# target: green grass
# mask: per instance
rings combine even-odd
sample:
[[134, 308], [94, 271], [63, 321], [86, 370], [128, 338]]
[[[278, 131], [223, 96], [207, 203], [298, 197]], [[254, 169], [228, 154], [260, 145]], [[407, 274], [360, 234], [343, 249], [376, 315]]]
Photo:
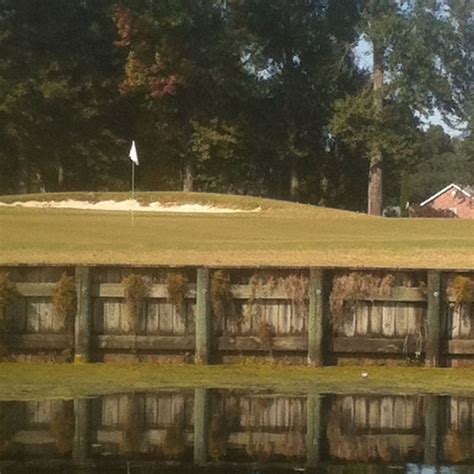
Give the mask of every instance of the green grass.
[[93, 364], [87, 365], [32, 363], [0, 363], [0, 400], [62, 398], [85, 396], [131, 391], [142, 391], [175, 388], [193, 388], [200, 387], [257, 390], [272, 390], [284, 393], [305, 393], [309, 392], [332, 393], [403, 393], [468, 394], [474, 392], [474, 369], [431, 369], [402, 367], [398, 368], [378, 367], [368, 368], [368, 378], [361, 378], [361, 367], [328, 367], [319, 369], [306, 367], [284, 366], [280, 367], [255, 363], [224, 366], [213, 366], [134, 364]]
[[[137, 197], [144, 202], [156, 200], [172, 203], [199, 203], [243, 209], [252, 209], [260, 205], [264, 211], [259, 213], [180, 215], [135, 213], [133, 217], [128, 213], [45, 209], [33, 209], [0, 207], [0, 264], [110, 264], [248, 266], [259, 265], [288, 266], [319, 266], [474, 269], [474, 220], [432, 219], [384, 219], [353, 213], [265, 199], [194, 193], [139, 193]], [[99, 194], [76, 193], [72, 194], [38, 195], [43, 199], [82, 198], [92, 200], [128, 198], [128, 194], [111, 193]], [[8, 196], [0, 200], [12, 202], [19, 197]], [[21, 196], [22, 200], [39, 198], [33, 196]]]

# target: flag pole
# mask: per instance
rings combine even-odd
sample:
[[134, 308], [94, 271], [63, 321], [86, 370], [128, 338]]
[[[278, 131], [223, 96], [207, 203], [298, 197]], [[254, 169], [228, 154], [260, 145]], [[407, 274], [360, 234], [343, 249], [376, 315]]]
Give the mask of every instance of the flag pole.
[[135, 196], [134, 189], [134, 184], [135, 174], [134, 172], [135, 164], [132, 160], [132, 190], [131, 195], [132, 193], [132, 201], [134, 198], [134, 194]]

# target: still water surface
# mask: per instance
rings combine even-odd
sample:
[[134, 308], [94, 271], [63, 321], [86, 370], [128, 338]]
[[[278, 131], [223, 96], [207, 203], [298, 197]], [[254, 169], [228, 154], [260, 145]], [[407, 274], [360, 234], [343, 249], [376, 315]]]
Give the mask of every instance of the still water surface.
[[0, 473], [31, 472], [135, 473], [156, 472], [164, 473], [261, 472], [384, 473], [388, 472], [427, 473], [474, 473], [474, 396], [369, 395], [335, 394], [286, 394], [208, 389], [192, 389], [118, 394], [85, 399], [0, 402]]

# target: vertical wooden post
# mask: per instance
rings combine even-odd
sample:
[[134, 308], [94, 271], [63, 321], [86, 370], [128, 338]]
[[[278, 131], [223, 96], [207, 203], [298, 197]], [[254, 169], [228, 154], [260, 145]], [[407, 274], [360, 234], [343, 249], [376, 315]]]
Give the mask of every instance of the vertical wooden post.
[[441, 297], [441, 277], [439, 272], [435, 271], [428, 271], [427, 290], [427, 335], [426, 358], [426, 365], [429, 367], [435, 367], [439, 366], [440, 352], [441, 305], [440, 303]]
[[307, 398], [307, 421], [306, 444], [306, 466], [312, 468], [316, 468], [320, 462], [320, 444], [321, 422], [321, 398], [320, 394], [310, 394]]
[[196, 309], [195, 342], [195, 362], [205, 364], [209, 363], [211, 342], [210, 337], [211, 333], [210, 308], [209, 292], [210, 286], [210, 280], [209, 269], [205, 268], [199, 268], [197, 271], [197, 294]]
[[73, 451], [72, 455], [74, 464], [79, 465], [83, 465], [87, 463], [89, 448], [89, 400], [85, 398], [74, 400], [74, 407], [75, 421], [74, 436]]
[[424, 456], [424, 464], [431, 465], [436, 465], [438, 460], [437, 454], [438, 450], [438, 397], [431, 395], [426, 397], [425, 420]]
[[322, 346], [324, 326], [323, 323], [323, 271], [312, 267], [310, 270], [309, 295], [308, 333], [308, 364], [315, 366], [323, 366], [323, 355]]
[[88, 362], [90, 359], [91, 307], [90, 286], [91, 286], [90, 277], [90, 267], [76, 267], [75, 275], [77, 294], [77, 312], [75, 324], [75, 333], [74, 337], [75, 341], [75, 362]]
[[208, 437], [209, 403], [210, 398], [208, 389], [197, 388], [194, 392], [194, 463], [197, 465], [204, 465], [207, 461]]

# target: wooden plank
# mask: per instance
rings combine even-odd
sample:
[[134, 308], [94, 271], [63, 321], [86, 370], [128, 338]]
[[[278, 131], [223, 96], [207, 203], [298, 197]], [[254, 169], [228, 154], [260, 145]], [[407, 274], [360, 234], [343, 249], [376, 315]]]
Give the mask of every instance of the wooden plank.
[[460, 309], [459, 307], [455, 307], [450, 311], [451, 327], [451, 332], [449, 336], [454, 339], [458, 338], [460, 336], [461, 324], [461, 318]]
[[88, 362], [90, 358], [91, 317], [91, 297], [90, 293], [91, 285], [91, 273], [89, 267], [76, 267], [75, 274], [77, 297], [77, 311], [75, 325], [75, 362]]
[[[232, 285], [231, 289], [234, 299], [241, 299], [245, 300], [249, 299], [253, 296], [257, 299], [262, 299], [289, 300], [288, 295], [284, 289], [275, 288], [270, 292], [264, 289], [262, 290], [257, 289], [254, 296], [254, 289], [249, 285]], [[394, 287], [391, 295], [370, 297], [366, 301], [393, 301], [416, 302], [425, 302], [426, 298], [420, 288], [418, 288]], [[93, 286], [93, 296], [100, 297], [123, 297], [124, 293], [121, 283], [101, 283]], [[167, 298], [168, 295], [166, 285], [162, 284], [153, 284], [150, 290], [150, 298]], [[197, 296], [197, 289], [195, 284], [189, 284], [186, 298], [195, 299]]]
[[356, 397], [354, 401], [354, 423], [357, 428], [361, 429], [365, 429], [367, 425], [367, 412], [366, 397]]
[[370, 334], [373, 336], [381, 336], [382, 334], [383, 307], [383, 304], [379, 302], [375, 302], [375, 303], [371, 305], [370, 320]]
[[192, 336], [153, 336], [115, 335], [100, 335], [94, 337], [94, 346], [99, 349], [110, 350], [129, 350], [133, 347], [139, 350], [152, 350], [156, 351], [163, 350], [194, 350], [195, 338]]
[[320, 446], [321, 438], [321, 397], [318, 393], [314, 395], [308, 395], [307, 400], [307, 418], [306, 423], [307, 427], [306, 432], [306, 465], [311, 468], [317, 467], [321, 458], [321, 450]]
[[38, 302], [38, 309], [39, 321], [40, 333], [49, 333], [54, 332], [53, 321], [53, 309], [51, 301], [42, 300]]
[[383, 307], [382, 324], [382, 334], [387, 337], [393, 337], [395, 333], [395, 309], [393, 304], [388, 304]]
[[71, 347], [73, 342], [72, 337], [64, 334], [25, 334], [21, 335], [17, 334], [9, 334], [8, 339], [13, 350], [64, 350]]
[[448, 353], [455, 355], [465, 355], [474, 354], [474, 339], [454, 339], [448, 341]]
[[471, 309], [470, 307], [466, 305], [462, 305], [459, 309], [460, 325], [460, 337], [469, 337], [471, 334]]
[[366, 304], [359, 305], [356, 311], [356, 334], [360, 336], [366, 336], [368, 332], [369, 321], [369, 317], [370, 303], [364, 303]]
[[[96, 297], [119, 298], [124, 298], [124, 290], [121, 283], [99, 283], [101, 284], [94, 285], [92, 289], [92, 295]], [[149, 298], [167, 299], [168, 295], [167, 286], [164, 284], [154, 284], [150, 286]], [[195, 284], [189, 283], [185, 297], [185, 298], [194, 299], [197, 297], [197, 290]]]
[[404, 337], [407, 335], [408, 319], [409, 305], [406, 303], [398, 303], [396, 308], [395, 323], [395, 335], [398, 337]]
[[[406, 340], [405, 339], [395, 338], [379, 338], [349, 337], [335, 337], [332, 342], [332, 351], [338, 353], [376, 353], [399, 354], [404, 353]], [[413, 353], [417, 350], [416, 343], [414, 340], [409, 340], [407, 349], [409, 353]]]
[[51, 297], [54, 289], [57, 283], [32, 283], [20, 282], [15, 284], [18, 291], [22, 296], [27, 297]]
[[196, 320], [195, 341], [196, 345], [195, 350], [195, 362], [207, 364], [209, 362], [211, 349], [211, 319], [210, 294], [210, 273], [208, 268], [197, 268], [197, 299]]
[[380, 399], [376, 398], [369, 398], [368, 405], [368, 425], [370, 429], [380, 429]]
[[323, 317], [324, 310], [323, 299], [323, 271], [311, 268], [310, 272], [309, 293], [308, 335], [308, 340], [307, 344], [308, 348], [308, 364], [315, 366], [323, 366], [323, 355], [322, 344], [324, 328]]
[[197, 466], [206, 464], [207, 460], [208, 443], [207, 443], [209, 432], [210, 400], [210, 394], [208, 389], [199, 388], [194, 390], [194, 462]]
[[[263, 344], [259, 337], [253, 336], [237, 336], [235, 337], [229, 336], [218, 337], [218, 350], [225, 351], [255, 351], [257, 352], [268, 351], [268, 347], [267, 344]], [[285, 336], [283, 337], [273, 337], [271, 345], [273, 351], [306, 351], [308, 347], [307, 338], [298, 336]]]
[[72, 457], [73, 463], [80, 466], [86, 464], [88, 459], [90, 440], [89, 438], [90, 430], [89, 416], [90, 412], [89, 405], [91, 400], [84, 398], [74, 399], [74, 413], [75, 417], [74, 430], [74, 435]]
[[343, 331], [344, 336], [349, 337], [354, 337], [356, 332], [357, 307], [355, 308], [344, 308], [344, 312]]
[[427, 333], [426, 356], [426, 365], [429, 367], [436, 367], [439, 365], [440, 349], [440, 340], [441, 314], [440, 310], [441, 306], [441, 276], [439, 272], [435, 271], [428, 271], [427, 298]]
[[394, 428], [394, 397], [388, 396], [390, 397], [382, 397], [380, 405], [380, 427], [382, 430], [387, 429], [389, 430]]
[[26, 331], [29, 333], [40, 333], [40, 299], [36, 298], [28, 298], [26, 304]]
[[438, 448], [439, 450], [438, 441], [438, 397], [430, 395], [426, 397], [425, 402], [426, 402], [425, 415], [425, 428], [424, 451], [424, 464], [433, 466], [437, 464], [438, 458]]

